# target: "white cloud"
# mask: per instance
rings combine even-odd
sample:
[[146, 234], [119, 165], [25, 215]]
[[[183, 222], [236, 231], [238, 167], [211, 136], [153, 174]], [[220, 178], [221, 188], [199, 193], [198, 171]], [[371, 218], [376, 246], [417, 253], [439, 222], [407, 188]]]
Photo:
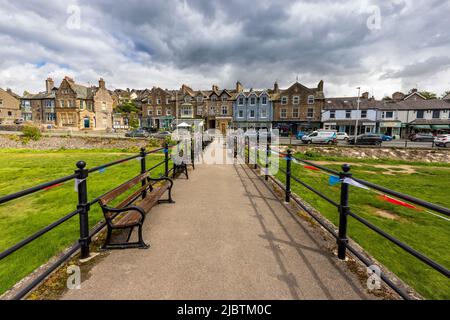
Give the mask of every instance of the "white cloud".
[[[187, 1], [165, 0], [114, 2], [103, 0], [70, 2], [34, 0], [13, 2], [0, 0], [0, 87], [10, 87], [17, 92], [43, 90], [45, 77], [54, 76], [58, 82], [66, 73], [82, 83], [95, 82], [103, 76], [111, 88], [140, 88], [156, 86], [177, 89], [183, 82], [197, 88], [209, 88], [214, 82], [223, 87], [232, 87], [238, 79], [247, 86], [256, 88], [271, 87], [276, 79], [283, 86], [287, 86], [299, 76], [301, 82], [312, 86], [324, 79], [327, 96], [354, 95], [358, 85], [380, 97], [398, 90], [407, 90], [416, 85], [421, 89], [442, 93], [450, 88], [448, 63], [450, 48], [450, 29], [447, 22], [450, 9], [450, 2], [442, 0], [422, 1], [403, 0], [381, 1], [368, 0], [316, 1], [259, 1], [248, 3], [236, 0], [207, 2], [196, 0]], [[81, 30], [67, 29], [67, 5], [79, 4], [81, 9]], [[368, 30], [366, 24], [372, 5], [379, 6], [382, 18], [380, 30]]]

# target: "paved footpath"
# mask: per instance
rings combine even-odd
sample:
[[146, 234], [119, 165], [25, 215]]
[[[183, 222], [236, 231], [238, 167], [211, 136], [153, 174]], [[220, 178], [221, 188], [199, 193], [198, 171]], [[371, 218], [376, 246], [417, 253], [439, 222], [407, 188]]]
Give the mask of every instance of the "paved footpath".
[[287, 210], [266, 185], [248, 167], [237, 165], [203, 165], [190, 172], [190, 180], [177, 179], [174, 188], [175, 205], [163, 204], [155, 207], [146, 221], [144, 232], [145, 239], [152, 247], [147, 250], [113, 251], [93, 267], [88, 278], [82, 282], [82, 289], [70, 291], [62, 299], [288, 299], [359, 299], [370, 298], [354, 274], [325, 248], [325, 243], [319, 232]]

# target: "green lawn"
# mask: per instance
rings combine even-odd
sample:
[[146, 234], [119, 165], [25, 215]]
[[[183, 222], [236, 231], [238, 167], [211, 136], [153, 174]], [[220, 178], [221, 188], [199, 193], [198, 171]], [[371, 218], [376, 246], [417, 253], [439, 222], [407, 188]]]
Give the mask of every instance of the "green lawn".
[[[379, 199], [379, 195], [373, 192], [350, 186], [350, 205], [352, 211], [419, 251], [448, 268], [450, 267], [450, 222], [436, 217], [423, 210], [413, 210], [388, 203]], [[401, 165], [398, 161], [381, 160], [377, 161], [359, 161], [355, 159], [344, 159], [353, 162], [351, 171], [355, 176], [389, 188], [404, 193], [417, 197], [445, 207], [450, 207], [450, 164], [440, 164], [407, 163]], [[447, 278], [408, 254], [349, 216], [348, 232], [350, 237], [358, 243], [389, 269], [414, 288], [425, 297], [431, 299], [450, 299], [450, 282]], [[335, 201], [339, 202], [340, 186], [328, 186], [328, 174], [307, 170], [300, 164], [293, 164], [292, 174], [327, 195]], [[293, 180], [292, 185], [293, 192], [300, 196], [319, 211], [334, 224], [338, 225], [338, 210], [298, 183]], [[338, 158], [333, 158], [333, 164], [326, 163], [325, 166], [340, 171], [344, 162]], [[390, 169], [378, 167], [382, 165], [393, 165]], [[285, 181], [284, 175], [280, 173], [278, 177], [281, 181]], [[319, 156], [314, 156], [315, 160], [325, 160]], [[280, 167], [285, 168], [285, 161], [281, 161]], [[300, 158], [306, 158], [301, 154], [296, 155]], [[404, 167], [408, 164], [412, 167]]]
[[[96, 150], [92, 152], [84, 151], [29, 152], [5, 150], [0, 153], [0, 196], [10, 194], [32, 186], [72, 174], [76, 168], [75, 163], [80, 160], [86, 161], [89, 168], [134, 155], [129, 153], [104, 151]], [[42, 191], [8, 203], [0, 205], [0, 252], [6, 249], [76, 209], [77, 201], [77, 194], [74, 189], [74, 181], [70, 181], [61, 186], [46, 191]], [[0, 294], [5, 291], [31, 272], [77, 240], [79, 235], [78, 215], [57, 227], [42, 237], [4, 259], [0, 261]], [[140, 161], [133, 160], [110, 168], [104, 172], [91, 174], [88, 179], [88, 187], [89, 201], [137, 175], [140, 171]], [[94, 205], [90, 212], [90, 226], [94, 226], [102, 217], [101, 211], [98, 205]], [[148, 168], [163, 160], [163, 152], [147, 157], [147, 164]], [[153, 171], [152, 176], [158, 176], [164, 172], [164, 165]]]

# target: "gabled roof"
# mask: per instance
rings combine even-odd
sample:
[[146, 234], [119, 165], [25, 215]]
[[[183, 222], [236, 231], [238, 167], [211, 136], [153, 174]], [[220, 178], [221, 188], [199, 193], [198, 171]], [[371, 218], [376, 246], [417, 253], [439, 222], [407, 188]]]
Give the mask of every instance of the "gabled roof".
[[0, 90], [8, 94], [17, 99], [21, 99], [21, 97], [12, 91], [8, 89], [7, 90], [3, 90], [1, 87]]
[[419, 97], [424, 100], [427, 100], [427, 98], [423, 96], [423, 95], [416, 91], [413, 92], [405, 96], [403, 100], [408, 100], [415, 95]]

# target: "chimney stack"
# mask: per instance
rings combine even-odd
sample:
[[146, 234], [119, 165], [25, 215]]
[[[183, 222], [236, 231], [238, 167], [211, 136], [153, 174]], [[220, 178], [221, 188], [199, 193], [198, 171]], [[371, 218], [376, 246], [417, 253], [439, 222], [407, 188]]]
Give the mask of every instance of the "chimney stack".
[[212, 87], [212, 91], [219, 91], [219, 89], [218, 85], [213, 85]]
[[48, 78], [47, 78], [45, 82], [46, 84], [46, 91], [47, 93], [51, 93], [53, 88], [54, 88], [54, 82], [52, 78], [50, 77]]
[[277, 80], [274, 84], [274, 92], [277, 93], [279, 92], [279, 86]]
[[324, 83], [323, 80], [321, 80], [318, 85], [318, 90], [322, 92], [323, 92], [324, 87]]
[[106, 87], [105, 82], [103, 78], [100, 78], [99, 81], [99, 88], [106, 89]]
[[243, 92], [243, 88], [244, 89], [242, 84], [238, 81], [236, 84], [236, 90], [238, 93]]
[[363, 99], [368, 100], [369, 98], [369, 92], [364, 92], [361, 97]]

